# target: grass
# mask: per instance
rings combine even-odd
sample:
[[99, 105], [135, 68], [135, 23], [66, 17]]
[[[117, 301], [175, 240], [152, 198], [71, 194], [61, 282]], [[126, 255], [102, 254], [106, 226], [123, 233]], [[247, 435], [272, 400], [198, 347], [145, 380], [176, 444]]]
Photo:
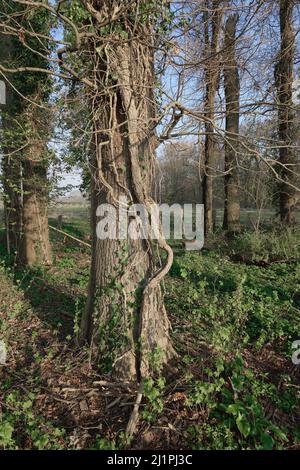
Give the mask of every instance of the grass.
[[[300, 295], [299, 230], [278, 233], [275, 229], [266, 229], [261, 234], [246, 232], [229, 242], [219, 234], [207, 242], [202, 253], [189, 253], [183, 250], [180, 243], [175, 244], [175, 261], [165, 283], [165, 301], [171, 322], [173, 341], [179, 354], [178, 359], [166, 373], [166, 381], [161, 377], [145, 382], [139, 431], [129, 448], [170, 449], [300, 449], [300, 391], [299, 368], [291, 361], [293, 341], [300, 339]], [[0, 335], [8, 345], [8, 365], [1, 368], [0, 404], [3, 411], [0, 420], [0, 449], [112, 449], [125, 447], [124, 432], [137, 392], [133, 385], [121, 391], [119, 386], [113, 387], [111, 376], [102, 374], [89, 363], [89, 350], [77, 347], [75, 339], [79, 320], [84, 307], [89, 273], [89, 250], [53, 232], [54, 262], [51, 267], [18, 271], [12, 266], [3, 248], [0, 252]], [[73, 217], [65, 222], [63, 230], [82, 239], [90, 232], [87, 219]]]

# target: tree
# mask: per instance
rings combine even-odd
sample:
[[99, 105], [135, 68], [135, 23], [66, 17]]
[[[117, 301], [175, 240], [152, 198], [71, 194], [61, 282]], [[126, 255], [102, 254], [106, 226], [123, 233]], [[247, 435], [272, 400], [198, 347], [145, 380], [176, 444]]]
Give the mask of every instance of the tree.
[[[17, 113], [16, 100], [12, 90], [6, 80], [6, 100], [5, 107], [3, 106], [1, 110], [1, 122], [2, 126], [1, 145], [1, 149], [3, 154], [2, 159], [2, 179], [6, 234], [6, 243], [8, 253], [19, 252], [22, 221], [21, 213], [22, 215], [21, 180], [21, 167], [19, 158], [13, 157], [15, 149], [18, 148], [19, 143], [16, 134], [12, 139], [12, 131], [16, 126], [16, 122], [14, 117]], [[11, 37], [0, 34], [1, 52], [1, 61], [4, 61], [3, 51], [6, 51], [7, 57], [11, 57], [13, 48]]]
[[48, 135], [46, 117], [44, 112], [33, 105], [26, 108], [26, 120], [29, 124], [27, 138], [31, 143], [26, 150], [26, 152], [22, 159], [22, 168], [23, 172], [22, 176], [23, 192], [22, 223], [21, 245], [20, 246], [19, 258], [22, 264], [29, 266], [37, 264], [50, 264], [52, 260], [50, 243], [49, 238], [48, 215], [49, 187], [47, 176], [47, 171], [49, 163], [47, 156], [47, 145]]
[[228, 17], [226, 22], [224, 46], [225, 53], [224, 76], [224, 81], [226, 105], [226, 123], [225, 146], [225, 177], [224, 175], [225, 189], [224, 216], [223, 228], [229, 232], [234, 233], [240, 231], [240, 211], [239, 188], [238, 158], [239, 146], [239, 106], [240, 84], [238, 66], [236, 56], [235, 45], [236, 27], [239, 15], [235, 14]]
[[219, 45], [222, 19], [223, 14], [220, 0], [213, 0], [211, 3], [207, 1], [205, 5], [206, 9], [204, 13], [205, 33], [205, 41], [207, 57], [205, 68], [205, 82], [206, 86], [205, 109], [205, 135], [204, 164], [203, 193], [203, 197], [205, 221], [205, 234], [207, 235], [213, 231], [214, 220], [213, 211], [213, 188], [214, 166], [214, 153], [215, 105], [216, 95], [219, 84], [220, 70]]
[[199, 180], [200, 182], [199, 169], [199, 146], [192, 142], [187, 142], [183, 143], [179, 142], [169, 144], [165, 146], [159, 162], [159, 171], [157, 177], [157, 186], [160, 190], [161, 200], [165, 203], [172, 204], [176, 203], [182, 205], [188, 203], [197, 203], [201, 198]]
[[280, 27], [281, 41], [279, 59], [275, 69], [275, 76], [277, 92], [278, 106], [278, 134], [281, 144], [279, 150], [279, 161], [278, 172], [281, 178], [280, 187], [280, 217], [282, 222], [289, 225], [293, 219], [293, 213], [300, 195], [300, 193], [296, 186], [297, 180], [297, 169], [299, 166], [295, 150], [295, 133], [296, 127], [294, 106], [293, 103], [293, 93], [295, 41], [295, 33], [293, 29], [293, 13], [295, 2], [292, 0], [280, 0], [279, 4], [280, 8]]
[[[91, 192], [93, 249], [87, 307], [82, 319], [80, 337], [83, 342], [88, 342], [102, 364], [113, 369], [118, 377], [138, 380], [167, 363], [175, 354], [169, 335], [169, 323], [164, 305], [160, 284], [172, 265], [173, 252], [158, 229], [156, 242], [151, 239], [151, 234], [137, 240], [114, 237], [105, 240], [97, 236], [98, 220], [97, 209], [104, 204], [110, 204], [116, 208], [116, 226], [121, 226], [119, 209], [125, 208], [119, 202], [120, 197], [126, 197], [130, 204], [142, 204], [149, 218], [153, 202], [150, 196], [155, 172], [155, 151], [159, 141], [155, 131], [159, 120], [156, 115], [156, 99], [154, 89], [156, 81], [154, 52], [162, 46], [162, 36], [171, 11], [169, 2], [164, 0], [158, 4], [152, 2], [132, 0], [122, 1], [106, 0], [100, 4], [96, 1], [52, 2], [30, 2], [18, 0], [17, 4], [23, 6], [22, 14], [48, 14], [56, 24], [67, 30], [65, 38], [49, 37], [56, 50], [56, 57], [40, 51], [37, 43], [30, 49], [36, 57], [24, 57], [22, 64], [0, 64], [0, 72], [17, 74], [22, 71], [30, 75], [34, 73], [78, 82], [82, 84], [79, 100], [84, 101], [84, 112], [90, 110], [86, 126], [82, 131], [83, 142], [89, 142]], [[39, 34], [39, 26], [35, 23], [22, 30], [22, 41], [27, 37], [47, 41], [48, 35]], [[3, 23], [8, 23], [8, 34], [15, 34], [15, 15], [5, 14]], [[168, 254], [163, 265], [159, 260], [157, 246]], [[138, 215], [129, 208], [136, 227]]]
[[95, 152], [91, 152], [94, 157], [91, 163], [92, 195], [92, 262], [87, 307], [81, 323], [81, 338], [88, 341], [104, 363], [113, 368], [116, 376], [126, 380], [140, 379], [152, 372], [153, 360], [163, 366], [175, 355], [169, 336], [169, 323], [163, 301], [160, 283], [172, 264], [173, 252], [160, 234], [158, 245], [167, 252], [166, 266], [158, 267], [155, 246], [149, 236], [142, 240], [99, 239], [96, 232], [97, 222], [96, 212], [99, 205], [110, 204], [116, 208], [117, 228], [120, 224], [120, 198], [125, 197], [131, 202], [142, 204], [149, 215], [152, 201], [150, 195], [154, 174], [155, 150], [158, 142], [155, 134], [156, 108], [154, 93], [154, 55], [155, 38], [154, 25], [160, 10], [154, 4], [144, 1], [139, 2], [139, 11], [135, 7], [135, 2], [114, 2], [115, 9], [122, 12], [118, 17], [118, 21], [112, 22], [106, 30], [101, 29], [101, 20], [110, 17], [112, 3], [107, 0], [99, 6], [98, 2], [82, 2], [93, 17], [93, 27], [98, 39], [90, 42], [89, 46], [92, 69], [95, 75], [93, 81], [98, 86], [93, 91], [91, 101]]
[[[2, 70], [5, 70], [5, 77], [7, 84], [7, 105], [2, 114], [2, 140], [1, 145], [4, 156], [2, 161], [7, 245], [8, 251], [17, 253], [18, 261], [25, 265], [42, 264], [49, 264], [51, 260], [51, 251], [49, 239], [47, 206], [48, 202], [48, 183], [47, 179], [48, 157], [47, 143], [49, 139], [49, 113], [46, 106], [49, 97], [50, 87], [50, 78], [40, 73], [24, 74], [20, 72], [16, 74], [9, 74], [10, 67], [21, 67], [29, 63], [37, 67], [47, 66], [47, 58], [42, 55], [50, 52], [48, 42], [45, 34], [48, 28], [48, 19], [44, 12], [37, 13], [29, 9], [24, 10], [12, 2], [2, 2], [1, 19], [2, 28], [1, 41], [3, 54], [1, 60]], [[14, 29], [6, 21], [14, 14]], [[35, 34], [25, 34], [31, 28], [35, 29]]]

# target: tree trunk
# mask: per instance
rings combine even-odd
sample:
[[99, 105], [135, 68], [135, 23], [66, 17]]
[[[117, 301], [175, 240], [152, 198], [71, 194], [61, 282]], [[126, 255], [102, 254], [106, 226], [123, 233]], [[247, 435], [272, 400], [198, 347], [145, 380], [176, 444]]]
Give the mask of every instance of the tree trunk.
[[[92, 57], [99, 92], [94, 95], [92, 113], [94, 122], [95, 156], [91, 164], [92, 190], [92, 228], [93, 234], [91, 271], [87, 307], [81, 323], [81, 339], [88, 341], [106, 370], [112, 370], [117, 377], [123, 380], [138, 380], [152, 373], [158, 362], [163, 367], [175, 354], [169, 336], [169, 324], [159, 283], [172, 264], [172, 251], [162, 238], [158, 245], [168, 252], [166, 267], [158, 267], [152, 240], [148, 236], [143, 240], [121, 239], [117, 236], [103, 240], [97, 237], [96, 228], [99, 220], [96, 216], [97, 207], [106, 204], [114, 205], [116, 212], [117, 230], [120, 226], [119, 201], [122, 196], [131, 202], [142, 204], [149, 212], [151, 186], [154, 173], [154, 155], [157, 142], [153, 129], [155, 114], [153, 90], [154, 76], [153, 69], [152, 48], [137, 39], [137, 34], [151, 42], [151, 28], [147, 25], [139, 25], [129, 42], [119, 39], [117, 44], [108, 43], [91, 46]], [[105, 7], [101, 12], [105, 17]]]
[[[28, 120], [28, 109], [19, 114], [10, 115], [7, 109], [3, 122], [5, 141], [3, 148], [5, 155], [2, 163], [5, 212], [5, 218], [7, 249], [9, 253], [16, 253], [16, 259], [19, 264], [27, 266], [48, 264], [52, 261], [48, 224], [48, 192], [47, 169], [48, 164], [45, 158], [46, 145], [40, 136], [29, 134], [29, 127], [33, 128], [34, 119], [32, 115]], [[24, 136], [11, 131], [16, 128], [16, 120], [26, 123], [27, 136], [29, 143], [25, 145]], [[35, 109], [31, 111], [38, 116], [38, 111]]]
[[225, 186], [224, 217], [223, 228], [230, 233], [235, 233], [240, 231], [240, 211], [239, 188], [238, 156], [239, 148], [239, 112], [240, 84], [237, 60], [235, 46], [236, 26], [238, 19], [238, 14], [230, 16], [226, 22], [224, 47], [225, 51], [224, 79], [226, 106], [226, 130], [225, 153], [225, 176], [224, 180]]
[[[212, 15], [210, 20], [207, 11], [204, 15], [205, 29], [205, 39], [206, 49], [209, 56], [206, 62], [205, 80], [206, 86], [205, 111], [205, 115], [207, 119], [205, 123], [205, 135], [204, 166], [203, 189], [204, 219], [206, 236], [213, 232], [213, 187], [214, 167], [215, 163], [214, 158], [214, 152], [215, 144], [214, 139], [215, 103], [216, 95], [219, 83], [220, 67], [220, 62], [218, 54], [222, 16], [222, 12], [220, 8], [220, 1], [214, 0], [211, 7]], [[210, 39], [209, 25], [211, 23], [211, 37]], [[209, 2], [206, 2], [206, 7], [209, 11]]]
[[280, 192], [280, 217], [282, 222], [289, 225], [293, 220], [293, 213], [300, 195], [299, 191], [295, 187], [299, 178], [299, 165], [293, 145], [295, 147], [295, 114], [293, 108], [293, 82], [294, 76], [293, 69], [294, 65], [295, 43], [295, 33], [293, 29], [293, 11], [295, 2], [291, 0], [280, 0], [280, 19], [281, 47], [279, 59], [275, 70], [275, 74], [278, 102], [278, 130], [280, 142], [278, 172], [281, 178], [279, 190]]
[[[33, 105], [29, 105], [24, 113], [24, 118], [27, 123], [27, 138], [29, 143], [22, 153], [23, 183], [23, 203], [21, 244], [20, 248], [19, 259], [22, 264], [27, 266], [38, 265], [46, 265], [51, 264], [52, 260], [51, 248], [49, 238], [48, 215], [48, 209], [49, 187], [47, 176], [48, 163], [47, 156], [47, 141], [48, 137], [47, 120], [48, 116], [43, 109], [38, 109]], [[38, 101], [40, 96], [36, 95], [33, 101]]]
[[[2, 121], [2, 136], [1, 148], [4, 155], [2, 161], [2, 175], [4, 194], [5, 217], [7, 252], [15, 253], [17, 262], [28, 267], [34, 264], [51, 264], [51, 251], [49, 239], [48, 220], [48, 193], [47, 170], [48, 165], [46, 158], [49, 121], [45, 111], [27, 102], [16, 93], [9, 82], [6, 83], [6, 105], [1, 107]], [[1, 60], [9, 66], [19, 52], [13, 39], [9, 36], [0, 35], [1, 47]], [[32, 102], [41, 100], [42, 86], [38, 86], [36, 95], [29, 97]], [[8, 80], [13, 84], [22, 80], [19, 76], [11, 75]], [[26, 80], [22, 81], [26, 91]]]
[[[20, 175], [21, 175], [22, 169], [20, 162], [17, 156], [13, 157], [6, 154], [2, 159], [2, 174], [3, 188], [4, 210], [6, 237], [6, 246], [8, 254], [18, 254], [20, 248], [20, 244], [22, 225], [22, 191]], [[4, 152], [9, 152], [8, 147], [4, 147]]]
[[[2, 165], [2, 176], [3, 192], [7, 253], [12, 254], [18, 252], [20, 244], [20, 237], [22, 221], [22, 194], [21, 179], [22, 169], [20, 160], [18, 155], [14, 153], [18, 146], [17, 137], [11, 135], [16, 124], [15, 117], [15, 103], [16, 97], [9, 83], [5, 79], [6, 89], [6, 104], [1, 106], [2, 136], [1, 135]], [[9, 36], [0, 35], [0, 61], [10, 60], [12, 52], [12, 43]]]
[[23, 184], [24, 188], [23, 205], [23, 221], [21, 243], [19, 257], [21, 263], [26, 266], [51, 264], [52, 260], [51, 250], [49, 238], [48, 217], [48, 196], [47, 167], [41, 162], [34, 162], [27, 159], [24, 163], [24, 177]]

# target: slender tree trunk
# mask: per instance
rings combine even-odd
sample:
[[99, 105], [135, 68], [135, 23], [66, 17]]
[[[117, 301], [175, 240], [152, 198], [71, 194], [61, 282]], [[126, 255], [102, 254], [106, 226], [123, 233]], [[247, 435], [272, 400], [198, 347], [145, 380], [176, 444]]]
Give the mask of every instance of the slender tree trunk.
[[237, 233], [240, 229], [240, 211], [239, 188], [238, 156], [239, 148], [239, 113], [240, 85], [239, 74], [235, 46], [236, 25], [238, 20], [238, 14], [230, 16], [226, 22], [224, 47], [225, 51], [224, 80], [225, 88], [226, 110], [226, 130], [225, 153], [225, 176], [224, 180], [225, 186], [224, 217], [223, 228], [230, 233]]
[[295, 33], [293, 29], [293, 11], [295, 3], [293, 0], [280, 0], [280, 19], [281, 47], [279, 59], [275, 71], [275, 76], [277, 89], [278, 103], [278, 131], [281, 144], [279, 152], [279, 159], [278, 172], [282, 180], [280, 184], [280, 217], [282, 222], [289, 225], [293, 220], [293, 212], [300, 195], [295, 186], [299, 177], [299, 165], [293, 145], [295, 147], [295, 114], [293, 108], [293, 82], [294, 76], [293, 69], [294, 65], [295, 43]]
[[[9, 143], [3, 146], [2, 171], [4, 209], [6, 237], [6, 246], [8, 254], [14, 254], [17, 258], [20, 248], [23, 217], [23, 211], [22, 213], [23, 203], [22, 172], [22, 165], [20, 157], [17, 153], [14, 153], [15, 147], [12, 147]], [[10, 132], [13, 127], [13, 120], [6, 116], [2, 121], [3, 127]]]
[[4, 211], [6, 235], [6, 247], [9, 254], [19, 253], [22, 224], [22, 191], [20, 181], [21, 165], [17, 158], [15, 159], [5, 156], [2, 162], [2, 175], [4, 198]]
[[[125, 380], [139, 380], [153, 371], [153, 359], [164, 365], [175, 355], [169, 336], [169, 323], [163, 301], [160, 282], [172, 264], [172, 251], [162, 239], [159, 243], [168, 253], [168, 260], [165, 268], [158, 268], [152, 241], [148, 236], [144, 240], [118, 239], [118, 234], [114, 238], [100, 239], [96, 232], [97, 223], [102, 219], [96, 217], [97, 207], [106, 204], [114, 205], [117, 229], [120, 225], [119, 211], [120, 207], [119, 200], [123, 197], [131, 202], [142, 204], [149, 211], [151, 187], [154, 174], [154, 154], [157, 142], [153, 129], [155, 114], [153, 87], [154, 79], [151, 47], [136, 39], [136, 35], [151, 42], [151, 28], [147, 25], [140, 25], [134, 31], [132, 40], [128, 42], [120, 39], [118, 44], [102, 46], [98, 44], [97, 51], [92, 48], [92, 58], [94, 62], [99, 90], [95, 95], [92, 112], [94, 117], [95, 155], [91, 165], [92, 187], [92, 222], [93, 228], [92, 261], [87, 308], [82, 320], [81, 329], [81, 339], [87, 340], [97, 354], [103, 366], [109, 370], [113, 369], [115, 376]], [[105, 15], [105, 7], [101, 13]], [[132, 28], [129, 21], [128, 29]], [[107, 8], [110, 2], [105, 2]]]
[[[12, 136], [12, 131], [15, 127], [16, 123], [14, 114], [16, 97], [9, 83], [5, 79], [6, 89], [6, 104], [1, 106], [1, 133], [2, 167], [2, 178], [6, 236], [6, 245], [8, 253], [11, 254], [18, 252], [20, 244], [20, 237], [22, 222], [22, 193], [21, 180], [22, 168], [20, 159], [18, 155], [14, 153], [18, 145], [16, 136]], [[12, 44], [9, 36], [0, 35], [0, 60], [3, 61], [10, 58], [12, 51]]]
[[[203, 190], [204, 215], [205, 221], [205, 234], [207, 235], [213, 232], [213, 185], [215, 158], [214, 152], [215, 144], [214, 139], [215, 103], [216, 95], [219, 83], [219, 78], [220, 72], [219, 65], [220, 63], [218, 54], [222, 17], [222, 13], [220, 7], [221, 1], [215, 0], [211, 4], [212, 16], [210, 20], [209, 16], [207, 11], [204, 15], [205, 29], [205, 39], [206, 47], [209, 57], [207, 58], [206, 65], [205, 79], [206, 85], [205, 114], [207, 119], [205, 126], [205, 134], [204, 167]], [[209, 11], [210, 2], [206, 2], [206, 7]], [[211, 23], [211, 38], [210, 35], [209, 26]]]

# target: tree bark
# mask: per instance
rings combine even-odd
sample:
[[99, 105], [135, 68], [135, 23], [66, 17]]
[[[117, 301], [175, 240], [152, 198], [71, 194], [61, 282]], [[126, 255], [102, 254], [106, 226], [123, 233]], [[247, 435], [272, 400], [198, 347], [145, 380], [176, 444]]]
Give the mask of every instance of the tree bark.
[[225, 152], [225, 179], [224, 177], [225, 188], [224, 215], [223, 228], [230, 233], [237, 233], [240, 229], [240, 211], [239, 188], [238, 154], [239, 150], [239, 112], [240, 90], [240, 84], [238, 66], [236, 56], [235, 40], [238, 15], [236, 14], [231, 16], [226, 20], [224, 48], [225, 50], [224, 79], [226, 106], [226, 129]]
[[[205, 39], [206, 49], [208, 53], [208, 57], [206, 63], [205, 79], [206, 87], [205, 110], [205, 115], [207, 119], [205, 123], [205, 133], [204, 166], [203, 189], [204, 219], [206, 236], [213, 232], [213, 195], [214, 161], [214, 151], [215, 143], [214, 138], [215, 104], [216, 94], [218, 89], [220, 72], [220, 62], [218, 54], [222, 17], [222, 13], [219, 0], [213, 0], [211, 7], [211, 19], [208, 14], [210, 2], [206, 2], [207, 11], [204, 15], [205, 29]], [[211, 23], [211, 36], [209, 29]]]
[[[33, 116], [39, 114], [36, 109], [31, 110], [30, 120], [28, 114], [28, 109], [16, 114], [10, 114], [12, 109], [7, 110], [3, 122], [5, 141], [3, 148], [5, 155], [2, 163], [5, 212], [6, 238], [8, 253], [16, 253], [16, 259], [19, 264], [27, 266], [49, 264], [52, 260], [48, 224], [48, 190], [47, 171], [48, 163], [45, 157], [46, 145], [43, 138], [33, 133], [34, 121], [37, 126], [41, 125], [41, 121], [37, 122]], [[28, 143], [25, 145], [25, 136], [12, 132], [16, 127], [16, 120], [27, 123], [26, 127]], [[31, 136], [29, 130], [31, 126]]]
[[[22, 229], [19, 259], [22, 264], [27, 266], [38, 265], [49, 265], [52, 261], [52, 255], [49, 237], [48, 214], [49, 185], [47, 177], [48, 162], [47, 147], [48, 131], [47, 112], [42, 109], [38, 109], [33, 105], [28, 105], [24, 113], [24, 118], [27, 124], [27, 136], [28, 144], [22, 153], [23, 187]], [[35, 102], [39, 100], [39, 94], [34, 98]]]
[[[4, 210], [5, 221], [6, 241], [6, 247], [8, 254], [19, 254], [22, 225], [22, 194], [21, 179], [22, 167], [20, 161], [17, 156], [13, 157], [6, 154], [2, 159], [2, 176], [3, 188]], [[9, 148], [5, 145], [4, 152], [9, 152]], [[3, 126], [5, 125], [3, 119]]]
[[[162, 367], [175, 355], [169, 335], [170, 327], [163, 301], [160, 282], [172, 264], [172, 251], [163, 240], [159, 240], [159, 246], [168, 252], [166, 267], [158, 267], [152, 240], [148, 236], [144, 240], [120, 239], [98, 239], [96, 231], [97, 223], [96, 210], [101, 204], [111, 204], [116, 208], [117, 228], [120, 224], [119, 212], [121, 196], [137, 204], [143, 204], [148, 212], [151, 201], [150, 197], [157, 140], [154, 132], [155, 112], [153, 89], [154, 79], [152, 49], [151, 44], [146, 45], [141, 38], [151, 42], [151, 27], [147, 24], [135, 25], [131, 40], [119, 40], [111, 46], [108, 40], [105, 47], [100, 43], [96, 49], [91, 44], [91, 53], [99, 89], [93, 101], [92, 112], [94, 123], [94, 157], [91, 163], [92, 193], [92, 260], [87, 307], [81, 323], [81, 339], [87, 341], [105, 369], [110, 370], [121, 380], [139, 380], [153, 372], [154, 365], [153, 360], [158, 361]], [[133, 26], [128, 20], [128, 31]], [[105, 17], [105, 8], [101, 12]], [[110, 2], [105, 2], [107, 9]]]
[[23, 222], [19, 258], [21, 263], [26, 266], [39, 265], [49, 265], [52, 261], [52, 256], [49, 238], [48, 215], [48, 197], [47, 166], [41, 162], [34, 162], [27, 159], [24, 163], [24, 180], [23, 215]]
[[278, 132], [281, 145], [279, 152], [279, 159], [278, 172], [281, 178], [281, 182], [279, 187], [280, 207], [280, 215], [281, 221], [285, 224], [290, 224], [293, 220], [293, 213], [300, 196], [299, 190], [295, 187], [299, 178], [299, 163], [293, 146], [295, 146], [295, 113], [293, 109], [293, 85], [294, 73], [293, 73], [295, 49], [295, 33], [293, 29], [293, 13], [295, 2], [292, 0], [280, 0], [280, 22], [281, 44], [279, 59], [275, 69], [275, 77], [277, 90], [278, 106]]

